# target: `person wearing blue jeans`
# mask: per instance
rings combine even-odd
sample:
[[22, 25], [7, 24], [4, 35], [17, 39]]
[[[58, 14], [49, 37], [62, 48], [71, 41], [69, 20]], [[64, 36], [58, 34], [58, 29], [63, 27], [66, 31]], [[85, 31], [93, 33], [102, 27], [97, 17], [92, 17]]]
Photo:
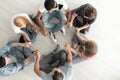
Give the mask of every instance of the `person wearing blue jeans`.
[[[32, 51], [24, 46], [28, 46], [27, 45], [26, 43], [20, 43], [13, 39], [9, 41], [6, 46], [0, 49], [0, 76], [8, 76], [13, 74], [24, 69], [24, 67], [30, 63], [30, 62], [34, 60], [33, 56], [34, 58], [34, 52], [32, 55]], [[17, 51], [18, 51], [26, 56], [28, 58], [25, 58], [17, 56]]]
[[[57, 41], [55, 34], [55, 32], [60, 31], [64, 34], [62, 35], [66, 35], [65, 26], [66, 25], [67, 25], [70, 19], [71, 13], [70, 9], [65, 1], [66, 0], [45, 0], [43, 7], [44, 6], [43, 8], [40, 7], [38, 12], [36, 16], [36, 20], [37, 24], [41, 27], [42, 34], [46, 36], [48, 35], [48, 30], [47, 32], [46, 28], [52, 29], [51, 30], [49, 33], [53, 41], [56, 43]], [[54, 19], [52, 18], [55, 18], [60, 21], [57, 23], [56, 24], [54, 20], [54, 22], [50, 21]]]

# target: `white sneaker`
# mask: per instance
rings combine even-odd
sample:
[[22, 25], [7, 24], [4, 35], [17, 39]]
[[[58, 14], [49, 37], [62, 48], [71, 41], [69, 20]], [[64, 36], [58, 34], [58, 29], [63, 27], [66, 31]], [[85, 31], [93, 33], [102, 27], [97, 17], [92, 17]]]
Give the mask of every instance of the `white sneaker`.
[[50, 35], [54, 43], [57, 43], [57, 40], [55, 35], [51, 32], [49, 32]]
[[66, 36], [66, 33], [65, 26], [63, 26], [60, 31], [61, 31], [64, 36]]

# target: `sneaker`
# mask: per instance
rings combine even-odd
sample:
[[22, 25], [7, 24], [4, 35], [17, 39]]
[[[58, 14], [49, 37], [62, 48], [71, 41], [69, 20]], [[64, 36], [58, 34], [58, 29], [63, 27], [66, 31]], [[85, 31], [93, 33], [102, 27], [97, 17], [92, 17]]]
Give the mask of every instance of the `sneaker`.
[[66, 31], [64, 26], [63, 26], [60, 31], [61, 31], [64, 36], [66, 35]]
[[51, 32], [49, 32], [50, 35], [53, 41], [53, 42], [57, 43], [57, 40], [55, 35]]
[[61, 49], [59, 44], [57, 44], [57, 45], [53, 52], [56, 53], [60, 51]]

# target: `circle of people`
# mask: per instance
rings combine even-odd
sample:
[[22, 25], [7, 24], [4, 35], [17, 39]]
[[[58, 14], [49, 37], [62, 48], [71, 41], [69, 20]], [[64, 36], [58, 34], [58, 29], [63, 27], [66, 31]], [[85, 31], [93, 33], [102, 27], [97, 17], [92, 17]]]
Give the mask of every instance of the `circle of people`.
[[[97, 51], [97, 45], [95, 41], [87, 39], [84, 35], [89, 32], [90, 26], [95, 20], [97, 15], [97, 11], [96, 10], [92, 5], [88, 3], [84, 4], [79, 7], [75, 9], [71, 10], [70, 9], [67, 4], [64, 0], [45, 0], [43, 9], [40, 7], [36, 16], [29, 15], [25, 13], [21, 13], [16, 15], [12, 18], [12, 27], [15, 33], [20, 34], [21, 34], [19, 41], [16, 40], [12, 38], [8, 42], [4, 47], [0, 49], [0, 76], [8, 76], [13, 74], [24, 69], [25, 66], [35, 61], [34, 68], [34, 70], [35, 74], [42, 78], [44, 80], [71, 80], [72, 78], [72, 64], [74, 64], [78, 63], [82, 61], [88, 60], [92, 58], [96, 55]], [[57, 39], [55, 33], [59, 31], [65, 36], [66, 36], [66, 32], [65, 27], [66, 26], [69, 28], [73, 27], [75, 28], [74, 35], [72, 41], [72, 47], [71, 45], [67, 43], [64, 45], [65, 49], [61, 49], [59, 44], [57, 44], [56, 48], [49, 54], [45, 56], [41, 59], [41, 54], [39, 50], [34, 51], [30, 50], [30, 48], [32, 44], [35, 40], [38, 33], [39, 32], [43, 33], [41, 34], [45, 36], [51, 35], [51, 40], [55, 43], [57, 43]], [[16, 55], [18, 51], [19, 52], [24, 56], [21, 57]], [[58, 21], [54, 20], [55, 17]]]

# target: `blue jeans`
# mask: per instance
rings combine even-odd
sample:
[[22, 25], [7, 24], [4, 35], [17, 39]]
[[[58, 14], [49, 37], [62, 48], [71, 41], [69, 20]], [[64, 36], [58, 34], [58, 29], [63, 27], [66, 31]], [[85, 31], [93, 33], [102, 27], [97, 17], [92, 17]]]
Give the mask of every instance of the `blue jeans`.
[[[51, 29], [51, 33], [52, 32], [54, 33], [58, 31], [65, 25], [64, 22], [65, 21], [67, 20], [65, 14], [61, 11], [59, 11], [55, 10], [55, 11], [51, 13], [49, 12], [45, 13], [42, 18], [42, 20], [44, 23], [45, 28]], [[51, 19], [55, 18], [59, 20], [59, 23], [56, 24], [51, 22], [50, 23]]]

